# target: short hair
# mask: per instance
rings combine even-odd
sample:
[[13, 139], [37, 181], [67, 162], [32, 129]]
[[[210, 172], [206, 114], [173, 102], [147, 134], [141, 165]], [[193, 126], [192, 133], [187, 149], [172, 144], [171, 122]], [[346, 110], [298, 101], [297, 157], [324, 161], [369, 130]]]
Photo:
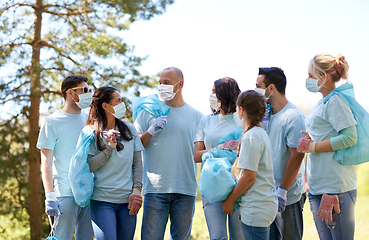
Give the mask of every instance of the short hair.
[[215, 90], [216, 97], [221, 101], [221, 107], [220, 107], [224, 112], [226, 114], [234, 113], [236, 110], [236, 104], [238, 96], [241, 92], [237, 83], [235, 79], [229, 77], [226, 77], [219, 79], [214, 82]]
[[333, 81], [338, 82], [341, 78], [343, 79], [347, 79], [348, 77], [348, 73], [349, 67], [345, 59], [345, 57], [340, 54], [339, 54], [335, 56], [328, 54], [318, 54], [310, 61], [309, 68], [309, 73], [314, 77], [318, 79], [326, 76], [329, 75], [331, 76]]
[[175, 67], [169, 67], [167, 68], [166, 68], [162, 71], [174, 71], [176, 76], [180, 81], [184, 81], [184, 77], [183, 73], [179, 68]]
[[88, 78], [82, 75], [73, 75], [66, 77], [63, 81], [61, 85], [61, 92], [64, 99], [66, 99], [68, 89], [70, 89], [78, 86], [80, 83], [85, 82], [87, 83], [88, 82]]
[[284, 95], [285, 95], [286, 83], [287, 83], [285, 74], [284, 74], [283, 70], [277, 67], [272, 67], [268, 68], [259, 68], [259, 75], [263, 75], [265, 76], [264, 81], [263, 81], [267, 88], [270, 84], [274, 84], [278, 92]]

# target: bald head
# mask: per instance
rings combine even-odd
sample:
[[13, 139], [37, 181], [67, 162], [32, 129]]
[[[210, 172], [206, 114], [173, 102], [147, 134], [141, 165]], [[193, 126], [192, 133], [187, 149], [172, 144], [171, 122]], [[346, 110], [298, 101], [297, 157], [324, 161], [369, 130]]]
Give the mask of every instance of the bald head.
[[177, 79], [177, 81], [183, 81], [184, 79], [184, 78], [182, 71], [178, 68], [174, 67], [169, 67], [167, 68], [166, 68], [162, 71], [164, 72], [168, 72], [170, 71], [174, 73]]

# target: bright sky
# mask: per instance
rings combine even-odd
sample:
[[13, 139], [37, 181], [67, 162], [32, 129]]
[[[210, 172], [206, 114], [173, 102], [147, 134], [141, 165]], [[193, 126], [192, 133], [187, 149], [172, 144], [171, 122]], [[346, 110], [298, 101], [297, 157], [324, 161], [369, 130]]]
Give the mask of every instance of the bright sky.
[[[183, 70], [185, 81], [183, 93], [185, 101], [205, 114], [210, 113], [209, 96], [214, 81], [225, 76], [236, 78], [242, 91], [250, 89], [254, 89], [259, 67], [279, 67], [283, 69], [287, 77], [286, 97], [303, 110], [309, 109], [323, 96], [319, 93], [311, 93], [306, 90], [305, 83], [309, 61], [317, 54], [322, 53], [336, 54], [340, 53], [345, 56], [350, 67], [349, 80], [353, 82], [357, 101], [368, 110], [369, 106], [366, 96], [369, 90], [369, 79], [368, 75], [369, 59], [369, 0], [313, 0], [305, 1], [283, 0], [276, 1], [270, 0], [247, 1], [241, 0], [176, 0], [163, 15], [155, 16], [151, 21], [139, 21], [132, 24], [129, 31], [124, 32], [125, 41], [135, 46], [135, 55], [148, 56], [141, 69], [142, 74], [155, 75], [166, 67], [175, 66]], [[142, 96], [156, 93], [156, 89], [142, 92]]]

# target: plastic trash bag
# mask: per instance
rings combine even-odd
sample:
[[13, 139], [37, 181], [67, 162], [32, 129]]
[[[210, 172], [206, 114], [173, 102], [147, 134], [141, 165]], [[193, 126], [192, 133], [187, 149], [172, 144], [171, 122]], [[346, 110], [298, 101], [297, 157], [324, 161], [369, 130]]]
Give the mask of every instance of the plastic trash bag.
[[357, 123], [356, 127], [357, 131], [357, 142], [354, 146], [344, 149], [340, 149], [336, 151], [336, 160], [343, 165], [355, 165], [367, 162], [369, 161], [369, 115], [367, 111], [355, 100], [354, 92], [352, 83], [348, 83], [342, 85], [331, 91], [329, 95], [324, 98], [324, 102], [325, 104], [333, 94], [337, 94], [343, 97], [350, 107], [355, 119]]
[[75, 201], [79, 206], [84, 207], [88, 205], [93, 192], [94, 186], [94, 175], [90, 171], [87, 159], [90, 147], [89, 146], [93, 139], [94, 133], [93, 129], [86, 125], [82, 130], [79, 137], [77, 145], [76, 150], [71, 160], [69, 170], [69, 179], [71, 187]]
[[53, 224], [51, 218], [48, 214], [49, 223], [50, 223], [51, 230], [48, 236], [45, 240], [58, 240], [58, 239], [55, 235], [55, 219], [58, 217], [54, 217], [54, 222]]
[[152, 115], [156, 117], [167, 116], [171, 108], [161, 101], [159, 99], [157, 94], [153, 94], [155, 95], [150, 95], [146, 97], [139, 97], [133, 96], [132, 100], [133, 120], [134, 122], [140, 112], [140, 111], [144, 109]]

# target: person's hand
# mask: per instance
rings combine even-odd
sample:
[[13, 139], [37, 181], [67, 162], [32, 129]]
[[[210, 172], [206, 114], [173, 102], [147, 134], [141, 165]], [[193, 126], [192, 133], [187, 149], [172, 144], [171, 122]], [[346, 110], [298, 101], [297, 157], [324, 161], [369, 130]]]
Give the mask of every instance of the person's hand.
[[285, 210], [287, 203], [287, 190], [280, 187], [278, 187], [276, 194], [277, 195], [278, 203], [278, 212], [283, 212]]
[[161, 116], [163, 117], [158, 117], [154, 122], [151, 127], [146, 132], [152, 136], [159, 132], [159, 131], [164, 130], [164, 128], [167, 122], [167, 116]]
[[298, 142], [297, 150], [298, 152], [311, 153], [315, 153], [316, 143], [312, 141], [312, 140], [308, 132], [304, 131], [300, 131], [307, 137], [299, 139]]
[[142, 198], [141, 193], [137, 188], [133, 188], [133, 191], [129, 198], [128, 209], [130, 209], [129, 215], [137, 215], [142, 205]]
[[50, 216], [57, 216], [62, 213], [61, 207], [59, 202], [57, 199], [54, 191], [50, 191], [45, 193], [46, 198], [45, 203], [45, 212]]
[[333, 195], [323, 194], [317, 216], [321, 218], [322, 221], [325, 221], [325, 223], [332, 222], [333, 220], [332, 211], [334, 210], [338, 215], [340, 212], [339, 199], [337, 195]]
[[234, 212], [235, 202], [230, 201], [226, 199], [227, 200], [222, 201], [221, 204], [223, 207], [223, 211], [225, 214], [232, 215]]
[[108, 144], [114, 148], [116, 147], [117, 143], [116, 136], [119, 136], [120, 134], [120, 132], [114, 129], [110, 129], [110, 130], [104, 132], [104, 136]]
[[217, 146], [217, 148], [227, 150], [237, 150], [239, 145], [239, 141], [233, 140], [229, 140], [231, 141], [224, 142], [224, 143]]

